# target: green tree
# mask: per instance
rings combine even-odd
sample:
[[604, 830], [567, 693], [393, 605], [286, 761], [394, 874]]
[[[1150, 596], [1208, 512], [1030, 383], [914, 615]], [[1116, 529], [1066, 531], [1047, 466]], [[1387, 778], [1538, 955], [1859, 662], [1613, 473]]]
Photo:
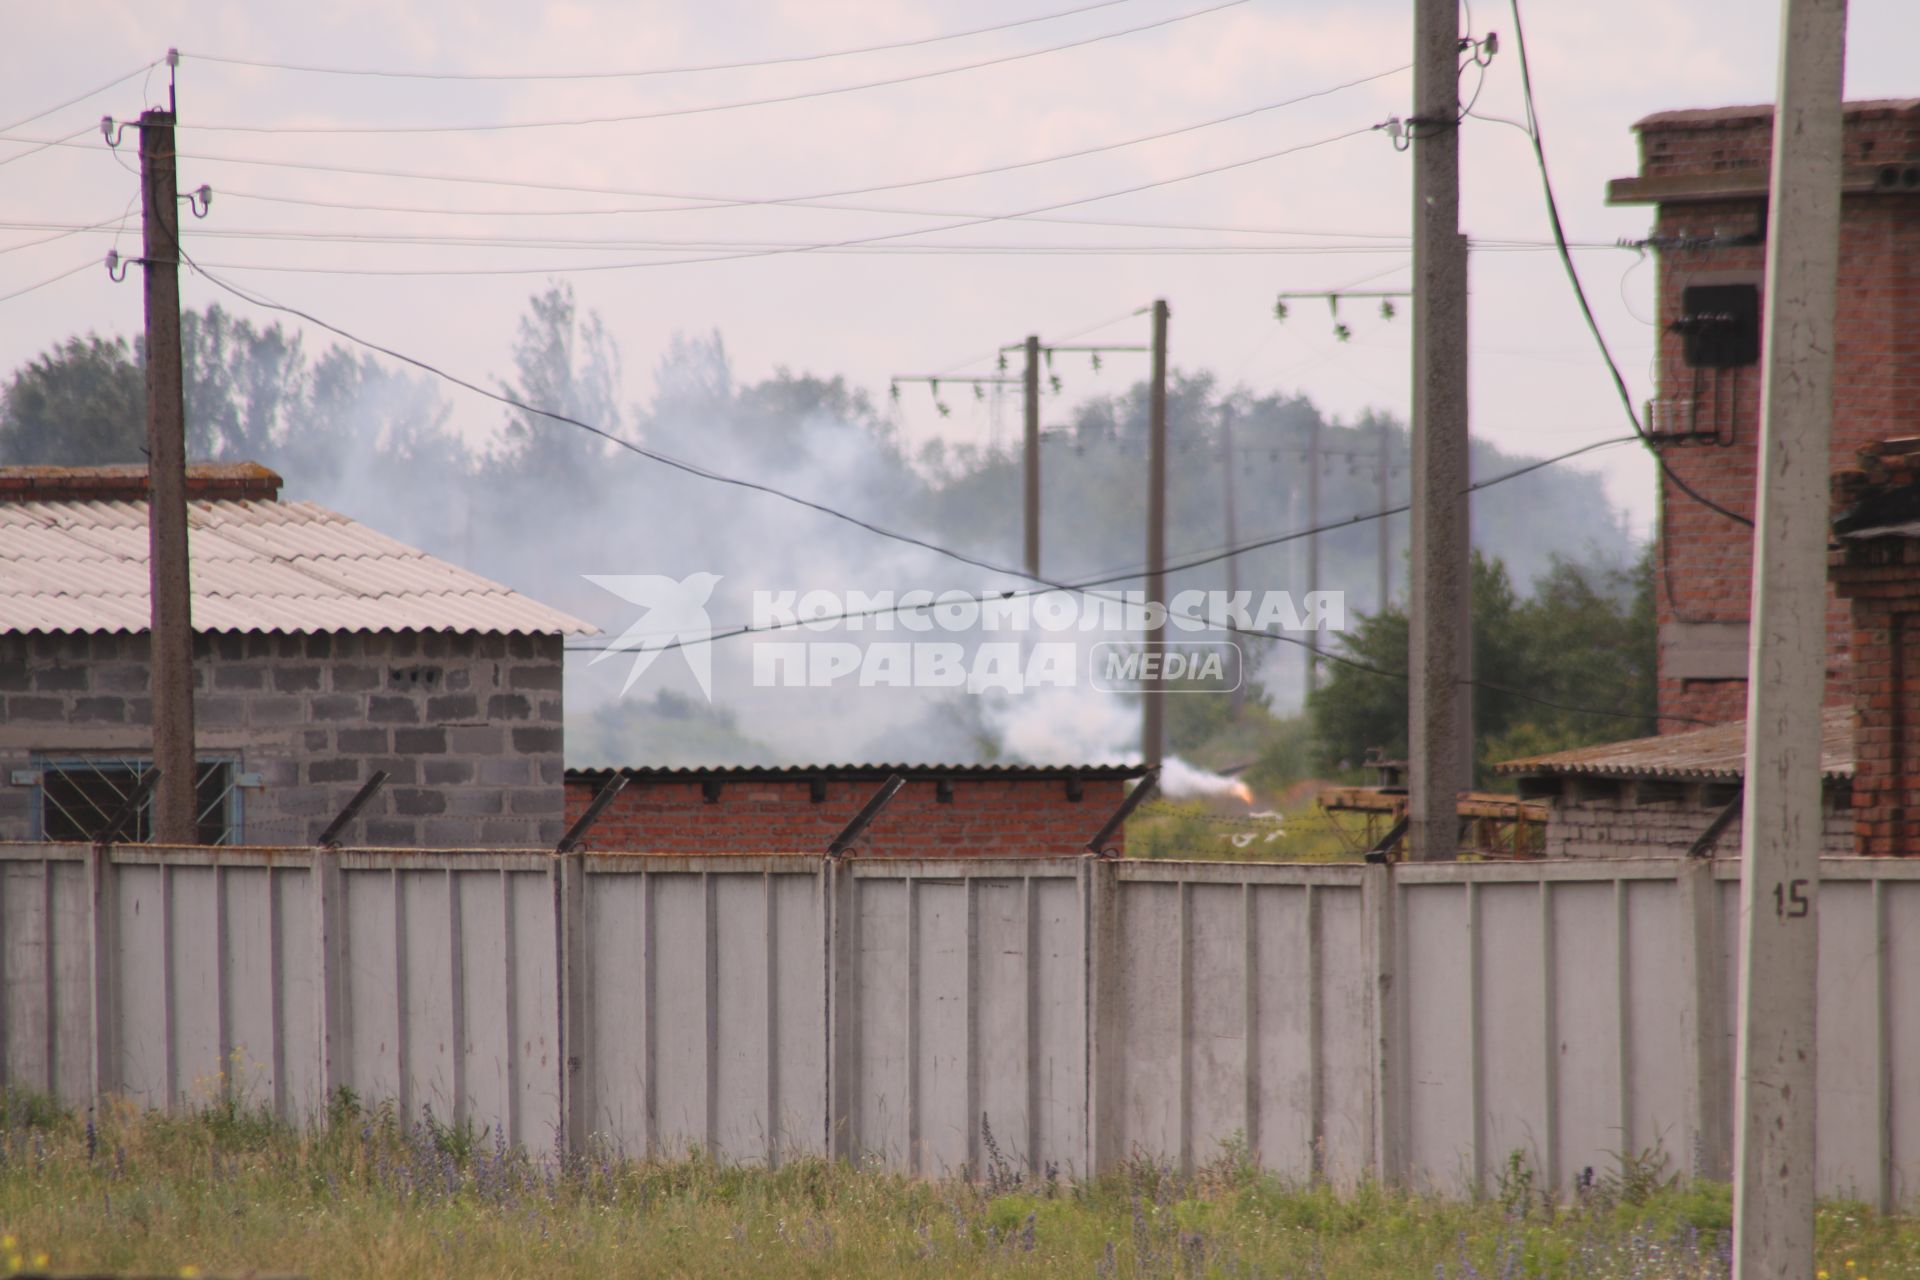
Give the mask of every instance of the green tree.
[[[552, 286], [530, 300], [528, 313], [521, 318], [513, 355], [516, 380], [500, 384], [503, 393], [532, 408], [548, 410], [617, 434], [621, 416], [616, 402], [619, 380], [619, 354], [596, 312], [581, 313], [570, 284]], [[605, 453], [604, 444], [581, 430], [538, 413], [510, 409], [504, 428], [502, 449], [494, 461], [497, 474], [519, 485], [560, 481], [569, 486], [570, 498], [602, 472], [595, 462]]]
[[89, 465], [145, 462], [145, 377], [137, 355], [123, 338], [107, 339], [91, 334], [71, 337], [15, 372], [0, 396], [0, 462], [13, 465]]
[[[1655, 693], [1651, 560], [1644, 556], [1633, 570], [1595, 568], [1557, 559], [1530, 597], [1519, 598], [1502, 563], [1475, 553], [1472, 574], [1474, 705], [1477, 775], [1485, 784], [1491, 764], [1510, 758], [1651, 733]], [[1325, 681], [1309, 702], [1323, 768], [1355, 767], [1372, 746], [1401, 759], [1407, 752], [1407, 682], [1409, 622], [1403, 610], [1395, 606], [1368, 616], [1345, 635]]]

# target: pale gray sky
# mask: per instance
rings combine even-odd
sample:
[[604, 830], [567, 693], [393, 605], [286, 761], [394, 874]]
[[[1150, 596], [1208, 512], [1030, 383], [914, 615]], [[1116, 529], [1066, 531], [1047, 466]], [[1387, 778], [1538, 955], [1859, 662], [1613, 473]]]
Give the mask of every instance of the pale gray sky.
[[[187, 223], [190, 253], [255, 289], [483, 381], [502, 371], [525, 299], [565, 266], [646, 263], [570, 274], [583, 303], [600, 310], [626, 356], [626, 398], [646, 399], [652, 366], [673, 332], [723, 331], [742, 378], [790, 369], [844, 375], [883, 399], [890, 374], [942, 371], [1033, 331], [1056, 338], [1164, 296], [1171, 301], [1173, 362], [1261, 390], [1303, 391], [1336, 415], [1408, 407], [1407, 325], [1349, 305], [1354, 340], [1336, 344], [1323, 309], [1301, 305], [1284, 327], [1270, 317], [1275, 291], [1405, 283], [1409, 160], [1377, 133], [1057, 212], [1056, 217], [1251, 227], [1251, 235], [1011, 221], [895, 239], [883, 253], [786, 253], [696, 264], [658, 264], [737, 249], [639, 248], [631, 241], [804, 245], [945, 225], [960, 218], [772, 207], [500, 217], [504, 211], [644, 209], [690, 196], [776, 201], [1004, 165], [1190, 125], [1401, 66], [1409, 57], [1410, 3], [1256, 0], [1202, 14], [1220, 0], [1131, 0], [1002, 32], [780, 67], [556, 83], [345, 78], [239, 66], [191, 56], [449, 72], [622, 70], [750, 60], [915, 39], [1074, 8], [1076, 0], [722, 0], [716, 3], [104, 3], [0, 4], [7, 36], [0, 125], [69, 98], [178, 46], [183, 188], [214, 186], [212, 217]], [[1545, 137], [1570, 237], [1600, 243], [1645, 232], [1648, 211], [1605, 207], [1604, 182], [1637, 166], [1632, 121], [1654, 110], [1769, 100], [1775, 73], [1777, 9], [1751, 0], [1550, 2], [1524, 10]], [[1481, 252], [1473, 261], [1473, 430], [1509, 449], [1542, 453], [1621, 433], [1625, 423], [1552, 253]], [[1288, 108], [1059, 164], [847, 198], [844, 202], [953, 215], [1004, 215], [1171, 179], [1365, 127], [1407, 110], [1411, 79], [1404, 73]], [[165, 102], [164, 68], [7, 133], [83, 144], [24, 155], [18, 142], [0, 145], [0, 295], [100, 257], [115, 238], [89, 231], [31, 245], [74, 223], [117, 222], [136, 194], [133, 132], [115, 157], [88, 124]], [[0, 304], [0, 368], [9, 369], [75, 330], [133, 333], [141, 315], [137, 273], [117, 286], [97, 267]], [[1464, 135], [1464, 227], [1477, 238], [1545, 239], [1538, 180], [1524, 135], [1501, 124], [1470, 121]], [[1150, 30], [984, 68], [796, 102], [618, 123], [491, 132], [352, 134], [287, 128], [493, 123], [647, 113], [860, 84], [1015, 54], [1189, 14]], [[1847, 87], [1854, 98], [1913, 95], [1920, 10], [1905, 0], [1854, 3]], [[1649, 393], [1651, 265], [1608, 249], [1579, 254], [1591, 295], [1637, 396]], [[951, 420], [910, 389], [900, 410], [905, 431], [981, 441], [1017, 422], [1017, 409], [955, 396]], [[904, 252], [935, 246], [1289, 245], [1287, 254], [1110, 256]], [[1480, 0], [1471, 21], [1503, 38], [1476, 109], [1518, 117], [1521, 99], [1508, 10]], [[1652, 513], [1651, 466], [1630, 448], [1591, 459], [1643, 532]], [[340, 236], [539, 237], [546, 245], [412, 245], [223, 234], [260, 231]], [[240, 159], [620, 190], [625, 196], [333, 173]], [[1119, 356], [1101, 373], [1063, 362], [1068, 397], [1121, 386], [1141, 371]], [[499, 421], [496, 408], [448, 388], [460, 420], [478, 433]], [[520, 271], [526, 274], [394, 276], [266, 269]], [[421, 215], [282, 203], [264, 197], [438, 210]], [[1144, 341], [1144, 319], [1098, 329], [1102, 340]], [[189, 275], [184, 300], [197, 307], [221, 295]], [[137, 206], [118, 247], [138, 250]]]

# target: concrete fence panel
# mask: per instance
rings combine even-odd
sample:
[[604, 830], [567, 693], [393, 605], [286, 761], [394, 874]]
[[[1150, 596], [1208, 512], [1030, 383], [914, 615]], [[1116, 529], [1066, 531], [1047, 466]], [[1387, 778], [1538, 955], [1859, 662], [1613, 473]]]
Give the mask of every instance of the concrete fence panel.
[[836, 1150], [924, 1175], [983, 1170], [997, 1158], [1016, 1170], [1076, 1174], [1087, 1169], [1087, 1054], [1086, 872], [1081, 859], [891, 860], [848, 863], [835, 871], [834, 1082]]
[[750, 857], [710, 858], [591, 857], [584, 860], [584, 954], [577, 1104], [586, 1118], [586, 1129], [629, 1153], [684, 1154], [698, 1148], [727, 1160], [776, 1163], [790, 1155], [823, 1152], [826, 1144], [826, 869], [821, 859]]
[[[1242, 1151], [1283, 1175], [1349, 1184], [1370, 1176], [1456, 1194], [1491, 1191], [1516, 1157], [1543, 1184], [1563, 1189], [1657, 1150], [1675, 1172], [1730, 1173], [1740, 924], [1738, 866], [1662, 859], [1382, 866], [780, 856], [691, 857], [0, 845], [0, 1079], [81, 1106], [106, 1093], [161, 1109], [230, 1102], [304, 1122], [344, 1089], [411, 1122], [459, 1123], [543, 1153], [598, 1141], [623, 1151], [775, 1163], [798, 1154], [830, 1153], [927, 1176], [1011, 1167], [1072, 1177], [1145, 1157], [1190, 1170]], [[1920, 1189], [1920, 944], [1920, 863], [1829, 858], [1819, 883], [1818, 1188], [1892, 1208]]]
[[1303, 1177], [1323, 1173], [1350, 1183], [1372, 1166], [1372, 1016], [1362, 867], [1127, 863], [1093, 868], [1114, 899], [1095, 913], [1104, 920], [1092, 964], [1099, 977], [1098, 1081], [1094, 1108], [1099, 1169], [1144, 1154], [1190, 1169], [1238, 1151], [1257, 1156], [1269, 1167]]

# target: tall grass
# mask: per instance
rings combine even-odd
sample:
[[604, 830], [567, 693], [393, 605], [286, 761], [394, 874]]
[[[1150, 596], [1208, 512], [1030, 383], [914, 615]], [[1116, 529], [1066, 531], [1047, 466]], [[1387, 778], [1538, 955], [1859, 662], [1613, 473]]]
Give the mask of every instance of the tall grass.
[[[1143, 1158], [1084, 1184], [1028, 1177], [992, 1155], [976, 1178], [927, 1181], [810, 1157], [769, 1169], [723, 1165], [698, 1154], [672, 1161], [621, 1159], [601, 1148], [565, 1162], [536, 1159], [485, 1133], [424, 1113], [409, 1121], [342, 1095], [322, 1122], [302, 1131], [230, 1104], [175, 1118], [116, 1104], [76, 1116], [29, 1097], [5, 1097], [0, 1116], [0, 1269], [111, 1270], [167, 1274], [294, 1272], [317, 1277], [808, 1276], [1407, 1277], [1725, 1277], [1729, 1200], [1725, 1187], [1634, 1175], [1630, 1164], [1569, 1199], [1541, 1194], [1522, 1160], [1512, 1161], [1495, 1194], [1476, 1202], [1287, 1182], [1259, 1171], [1241, 1146], [1191, 1175]], [[1837, 1203], [1820, 1212], [1821, 1265], [1837, 1280], [1920, 1274], [1920, 1228]]]

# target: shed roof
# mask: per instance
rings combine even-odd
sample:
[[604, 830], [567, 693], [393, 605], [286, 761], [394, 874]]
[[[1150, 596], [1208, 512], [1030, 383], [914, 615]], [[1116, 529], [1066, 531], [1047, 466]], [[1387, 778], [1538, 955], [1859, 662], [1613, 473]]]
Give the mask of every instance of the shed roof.
[[[1598, 776], [1647, 779], [1740, 780], [1745, 776], [1746, 721], [1738, 721], [1687, 732], [1600, 745], [1502, 762], [1495, 771], [1509, 775], [1558, 776]], [[1830, 782], [1851, 778], [1854, 771], [1854, 724], [1852, 707], [1828, 707], [1823, 714], [1822, 773]]]
[[1018, 781], [1132, 779], [1144, 776], [1148, 768], [1142, 764], [845, 764], [690, 766], [640, 766], [567, 769], [567, 782], [601, 785], [617, 773], [638, 781], [673, 782], [729, 781], [881, 781], [896, 773], [911, 781], [932, 780], [999, 780]]
[[[288, 633], [363, 631], [441, 631], [536, 634], [587, 634], [596, 628], [480, 576], [447, 563], [316, 504], [205, 495], [189, 501], [192, 613], [195, 630]], [[147, 511], [145, 502], [79, 494], [122, 492], [118, 468], [0, 469], [0, 633], [144, 632], [150, 624]], [[213, 493], [230, 495], [236, 489], [220, 485]]]

